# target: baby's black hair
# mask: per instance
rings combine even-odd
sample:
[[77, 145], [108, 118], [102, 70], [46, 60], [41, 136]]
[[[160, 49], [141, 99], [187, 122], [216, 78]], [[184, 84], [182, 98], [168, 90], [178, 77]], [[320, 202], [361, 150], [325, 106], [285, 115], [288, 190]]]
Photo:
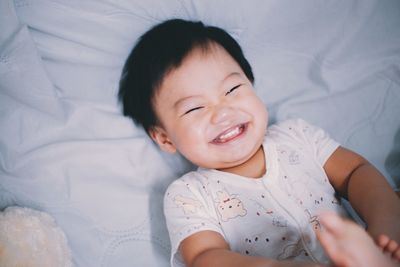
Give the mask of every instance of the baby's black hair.
[[245, 57], [239, 45], [227, 32], [220, 28], [211, 26], [206, 26], [201, 22], [187, 21], [180, 19], [171, 19], [157, 25], [152, 28], [141, 36], [125, 63], [122, 74], [119, 86], [119, 99], [122, 103], [123, 107], [123, 114], [131, 118], [137, 123], [143, 126], [147, 133], [153, 127], [157, 125], [158, 121], [153, 106], [153, 99], [157, 90], [161, 85], [166, 74], [172, 70], [178, 68], [188, 54], [196, 48], [200, 48], [207, 49], [211, 44], [216, 43], [226, 50], [240, 66], [249, 80], [253, 83], [254, 79], [251, 67]]

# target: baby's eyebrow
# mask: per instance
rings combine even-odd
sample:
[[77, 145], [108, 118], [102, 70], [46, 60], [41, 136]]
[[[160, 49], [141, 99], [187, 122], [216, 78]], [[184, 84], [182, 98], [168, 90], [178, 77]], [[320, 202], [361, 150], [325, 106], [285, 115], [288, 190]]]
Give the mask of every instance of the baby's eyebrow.
[[223, 82], [227, 80], [232, 77], [241, 77], [242, 75], [238, 72], [233, 72], [231, 73], [224, 78], [223, 81]]
[[179, 105], [183, 104], [182, 103], [191, 99], [200, 97], [201, 96], [196, 96], [197, 95], [193, 96], [188, 96], [181, 98], [178, 100], [173, 104], [173, 108], [175, 108], [175, 109], [179, 107]]
[[218, 87], [221, 88], [223, 88], [224, 84], [231, 80], [236, 78], [237, 80], [237, 78], [241, 79], [243, 76], [238, 72], [232, 72], [230, 73], [221, 80]]

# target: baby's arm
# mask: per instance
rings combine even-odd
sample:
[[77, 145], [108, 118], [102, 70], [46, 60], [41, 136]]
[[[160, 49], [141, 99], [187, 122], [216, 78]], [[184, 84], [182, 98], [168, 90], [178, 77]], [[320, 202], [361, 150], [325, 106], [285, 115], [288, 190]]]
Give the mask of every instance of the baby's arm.
[[319, 216], [323, 229], [317, 233], [318, 238], [325, 251], [335, 265], [335, 266], [350, 267], [357, 267], [361, 266], [366, 267], [373, 267], [378, 266], [393, 267], [397, 266], [395, 261], [392, 260], [379, 249], [369, 235], [359, 226], [353, 222], [341, 219], [340, 217], [332, 213], [326, 213]]
[[203, 231], [196, 233], [183, 240], [180, 246], [180, 251], [187, 267], [199, 267], [203, 266], [208, 267], [219, 267], [228, 266], [233, 267], [237, 266], [256, 267], [290, 267], [288, 266], [297, 267], [322, 267], [324, 266], [316, 263], [308, 262], [279, 261], [257, 257], [248, 256], [237, 253], [230, 250], [228, 245], [224, 239], [219, 233], [211, 231]]
[[330, 157], [325, 164], [324, 168], [328, 176], [331, 183], [342, 196], [348, 198], [353, 207], [364, 220], [367, 223], [368, 231], [374, 239], [376, 243], [382, 247], [387, 252], [391, 253], [396, 252], [393, 256], [398, 255], [397, 251], [399, 247], [393, 249], [393, 246], [386, 246], [384, 242], [379, 243], [379, 236], [385, 235], [398, 244], [400, 243], [400, 227], [397, 226], [400, 219], [400, 200], [382, 174], [373, 166], [361, 156], [340, 146]]

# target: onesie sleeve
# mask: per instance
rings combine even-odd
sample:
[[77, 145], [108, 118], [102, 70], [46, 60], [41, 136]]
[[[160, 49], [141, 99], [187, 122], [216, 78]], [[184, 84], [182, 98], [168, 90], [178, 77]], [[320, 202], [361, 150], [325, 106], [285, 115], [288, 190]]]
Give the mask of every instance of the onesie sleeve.
[[331, 138], [327, 132], [320, 128], [309, 123], [301, 119], [289, 120], [287, 126], [294, 135], [298, 138], [302, 139], [301, 141], [305, 143], [306, 147], [308, 147], [314, 155], [319, 163], [323, 166], [328, 159], [333, 153], [340, 145], [338, 142]]
[[201, 180], [195, 179], [196, 172], [192, 172], [177, 180], [170, 185], [167, 190], [164, 197], [164, 212], [166, 219], [167, 226], [171, 243], [171, 266], [184, 266], [182, 258], [179, 252], [179, 245], [184, 239], [198, 232], [208, 230], [214, 231], [220, 233], [224, 238], [224, 235], [219, 224], [218, 218], [212, 203], [212, 198], [207, 196], [207, 191], [205, 191], [205, 186]]

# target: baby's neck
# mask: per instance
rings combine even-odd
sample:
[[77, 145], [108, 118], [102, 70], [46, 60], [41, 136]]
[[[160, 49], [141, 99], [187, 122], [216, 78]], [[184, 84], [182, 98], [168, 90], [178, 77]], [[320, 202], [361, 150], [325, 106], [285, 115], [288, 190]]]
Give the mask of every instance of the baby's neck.
[[254, 179], [260, 178], [266, 173], [265, 158], [265, 157], [262, 145], [260, 147], [254, 155], [248, 160], [240, 165], [228, 168], [223, 169], [219, 170], [222, 171], [236, 174], [242, 176], [250, 178], [256, 178]]

